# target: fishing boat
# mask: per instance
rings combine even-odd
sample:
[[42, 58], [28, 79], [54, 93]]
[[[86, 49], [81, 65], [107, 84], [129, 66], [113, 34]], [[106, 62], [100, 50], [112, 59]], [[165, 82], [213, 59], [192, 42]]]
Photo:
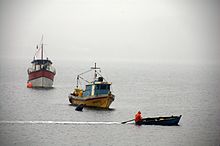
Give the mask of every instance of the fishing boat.
[[[112, 84], [111, 82], [107, 82], [100, 72], [101, 72], [100, 68], [96, 66], [96, 62], [94, 67], [91, 67], [91, 69], [78, 75], [77, 76], [77, 82], [76, 87], [73, 92], [70, 93], [68, 97], [69, 98], [69, 102], [73, 105], [81, 105], [89, 107], [104, 108], [109, 108], [109, 107], [114, 100], [115, 99], [115, 95], [113, 95], [110, 88]], [[85, 79], [84, 78], [82, 75], [91, 71], [94, 71], [94, 77], [92, 81], [89, 81]], [[85, 87], [85, 89], [80, 88], [79, 85], [80, 80], [84, 80], [82, 81], [86, 82]]]
[[141, 124], [142, 125], [162, 125], [169, 126], [178, 125], [179, 122], [182, 116], [182, 115], [178, 116], [173, 116], [163, 117], [159, 117], [143, 118]]
[[30, 88], [34, 87], [49, 88], [53, 86], [54, 77], [56, 73], [56, 71], [54, 67], [52, 65], [52, 61], [47, 58], [46, 57], [44, 54], [44, 48], [43, 39], [43, 35], [41, 41], [40, 45], [37, 45], [36, 49], [37, 49], [32, 62], [30, 63], [32, 64], [31, 67], [28, 68], [27, 73], [28, 71], [28, 76], [27, 87]]

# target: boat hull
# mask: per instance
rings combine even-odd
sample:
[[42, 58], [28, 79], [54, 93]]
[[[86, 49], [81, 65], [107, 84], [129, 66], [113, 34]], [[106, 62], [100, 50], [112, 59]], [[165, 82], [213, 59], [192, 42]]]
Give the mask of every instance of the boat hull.
[[138, 124], [143, 125], [160, 125], [169, 126], [173, 126], [178, 125], [179, 122], [182, 116], [182, 115], [178, 116], [163, 117], [147, 118], [142, 119], [142, 121]]
[[76, 97], [70, 94], [69, 96], [69, 100], [72, 105], [79, 105], [83, 104], [85, 106], [89, 107], [104, 108], [109, 108], [109, 107], [114, 100], [114, 95], [111, 94], [111, 95], [94, 96], [82, 97]]
[[40, 71], [35, 71], [31, 72], [27, 75], [29, 75], [28, 83], [31, 83], [32, 85], [32, 87], [49, 88], [51, 88], [53, 85], [54, 75], [56, 75], [52, 72], [45, 70], [38, 70]]

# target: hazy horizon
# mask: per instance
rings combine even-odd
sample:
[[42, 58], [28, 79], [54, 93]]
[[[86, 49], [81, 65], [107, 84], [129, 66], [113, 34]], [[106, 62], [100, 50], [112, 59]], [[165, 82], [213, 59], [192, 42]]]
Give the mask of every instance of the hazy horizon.
[[7, 58], [8, 59], [17, 58], [32, 59], [36, 50], [36, 45], [40, 42], [42, 34], [44, 37], [45, 49], [48, 57], [52, 60], [66, 59], [73, 60], [92, 60], [96, 61], [103, 60], [113, 61], [117, 60], [121, 61], [166, 62], [219, 62], [220, 30], [219, 31], [220, 21], [220, 2], [216, 0], [207, 1], [191, 0], [182, 0], [178, 1], [172, 0], [166, 0], [162, 1], [156, 0], [96, 0], [92, 1], [82, 0], [48, 0], [44, 1], [22, 0], [18, 1], [4, 0], [0, 2], [0, 54], [1, 59]]

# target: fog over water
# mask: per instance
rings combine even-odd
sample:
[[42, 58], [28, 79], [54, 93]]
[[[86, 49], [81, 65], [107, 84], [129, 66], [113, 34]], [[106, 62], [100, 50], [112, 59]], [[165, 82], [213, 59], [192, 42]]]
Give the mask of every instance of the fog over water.
[[220, 16], [220, 2], [217, 0], [212, 0], [208, 1], [204, 0], [162, 0], [92, 0], [30, 0], [1, 0], [0, 5], [0, 44], [1, 58], [29, 58], [33, 56], [36, 44], [40, 42], [41, 35], [44, 34], [44, 41], [47, 45], [45, 46], [47, 55], [54, 60], [65, 59], [75, 59], [97, 61], [107, 60], [110, 61], [117, 60], [122, 61], [171, 62], [218, 62], [220, 41]]
[[[0, 145], [8, 146], [15, 145], [97, 145], [144, 145], [159, 146], [163, 145], [176, 146], [220, 146], [220, 89], [220, 64], [219, 60], [220, 50], [220, 0], [215, 0], [0, 0], [0, 118]], [[115, 100], [111, 105], [109, 110], [101, 110], [86, 108], [81, 112], [75, 111], [75, 107], [71, 106], [68, 100], [68, 94], [73, 91], [77, 74], [87, 70], [96, 62], [102, 70], [102, 74], [108, 82], [112, 82], [112, 92], [115, 96]], [[25, 88], [28, 78], [27, 69], [30, 65], [36, 50], [36, 45], [40, 43], [42, 34], [44, 38], [46, 56], [52, 61], [56, 71], [54, 82], [54, 88], [48, 90], [44, 89], [35, 89]], [[121, 124], [121, 122], [134, 118], [134, 114], [140, 110], [144, 117], [182, 115], [179, 126], [136, 126], [132, 124]]]

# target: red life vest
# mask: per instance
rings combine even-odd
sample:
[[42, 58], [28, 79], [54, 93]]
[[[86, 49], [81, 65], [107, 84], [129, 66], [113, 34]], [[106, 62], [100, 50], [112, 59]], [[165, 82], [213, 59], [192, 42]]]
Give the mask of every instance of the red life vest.
[[141, 112], [138, 112], [135, 116], [135, 122], [138, 122], [142, 120]]

